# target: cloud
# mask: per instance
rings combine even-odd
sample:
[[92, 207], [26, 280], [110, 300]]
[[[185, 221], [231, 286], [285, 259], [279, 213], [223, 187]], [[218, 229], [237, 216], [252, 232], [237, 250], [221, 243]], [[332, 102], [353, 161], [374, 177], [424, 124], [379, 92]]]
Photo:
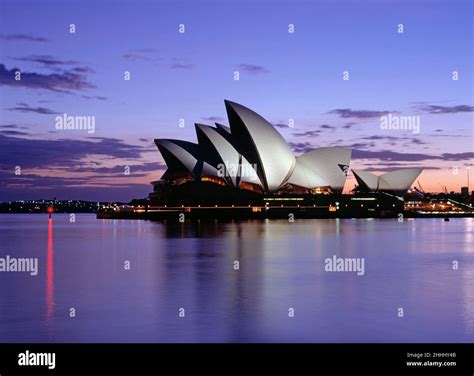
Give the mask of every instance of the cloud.
[[[166, 163], [156, 162], [145, 162], [147, 163], [135, 164], [124, 164], [118, 165], [111, 167], [95, 167], [85, 166], [72, 168], [70, 171], [77, 172], [105, 173], [116, 174], [123, 174], [125, 165], [129, 167], [130, 171], [133, 176], [137, 176], [139, 172], [159, 171], [163, 171], [167, 169]], [[112, 176], [115, 177], [115, 175]]]
[[85, 138], [96, 140], [117, 142], [119, 143], [124, 141], [121, 139], [108, 137], [96, 136], [88, 136]]
[[[144, 178], [154, 171], [158, 172], [166, 170], [166, 165], [162, 162], [140, 162], [141, 155], [146, 149], [140, 146], [131, 145], [114, 138], [96, 137], [92, 140], [63, 139], [57, 140], [31, 139], [5, 135], [0, 130], [0, 200], [36, 199], [57, 197], [61, 199], [88, 199], [108, 201], [112, 199], [128, 201], [133, 198], [146, 197], [151, 190], [150, 184], [137, 183], [136, 179]], [[14, 166], [21, 166], [22, 174], [18, 176], [14, 174]], [[111, 166], [103, 166], [100, 162], [105, 161], [114, 161], [115, 165]], [[29, 169], [37, 169], [46, 170], [46, 173], [30, 172]], [[130, 175], [124, 175], [125, 166], [130, 166]]]
[[414, 162], [426, 160], [437, 159], [441, 159], [440, 157], [428, 154], [418, 153], [401, 153], [387, 150], [377, 151], [362, 150], [358, 149], [353, 149], [352, 154], [352, 159], [374, 159], [396, 161], [409, 161]]
[[161, 60], [161, 58], [156, 55], [157, 51], [157, 50], [150, 48], [144, 48], [140, 49], [134, 49], [130, 50], [122, 56], [124, 59], [131, 61], [139, 61], [156, 62]]
[[207, 117], [202, 117], [203, 120], [213, 122], [219, 122], [225, 120], [225, 119], [219, 116], [211, 116]]
[[14, 175], [12, 172], [5, 170], [0, 170], [0, 184], [10, 185], [10, 190], [12, 185], [17, 186], [30, 187], [34, 184], [35, 188], [57, 188], [66, 186], [71, 185], [79, 185], [87, 183], [87, 178], [81, 177], [72, 178], [66, 179], [60, 177], [46, 176], [42, 176], [37, 174], [31, 173], [23, 173], [19, 176]]
[[0, 167], [10, 169], [14, 166], [18, 165], [24, 168], [48, 168], [60, 166], [70, 168], [83, 166], [84, 162], [82, 160], [86, 158], [90, 155], [94, 155], [106, 157], [113, 159], [130, 159], [135, 160], [141, 158], [141, 153], [147, 149], [141, 146], [127, 144], [121, 140], [110, 138], [98, 138], [93, 140], [65, 139], [54, 140], [23, 138], [8, 136], [0, 134]]
[[2, 130], [0, 133], [1, 134], [9, 136], [22, 136], [29, 135], [29, 133], [20, 131], [10, 130]]
[[386, 115], [390, 113], [397, 113], [393, 111], [384, 111], [362, 110], [354, 110], [346, 108], [344, 109], [335, 109], [326, 113], [329, 114], [334, 114], [338, 115], [342, 118], [368, 119], [377, 118]]
[[372, 142], [356, 142], [358, 143], [354, 143], [348, 146], [351, 148], [371, 148], [375, 147], [375, 144]]
[[448, 160], [451, 161], [458, 161], [465, 160], [474, 159], [474, 152], [463, 152], [459, 153], [443, 153], [442, 155], [442, 159]]
[[49, 67], [54, 67], [68, 65], [75, 65], [80, 64], [76, 61], [72, 60], [62, 60], [49, 55], [29, 55], [29, 56], [18, 58], [13, 59], [19, 61], [38, 63]]
[[81, 97], [85, 99], [91, 100], [92, 99], [96, 99], [104, 101], [108, 99], [107, 97], [103, 96], [92, 96], [82, 95]]
[[279, 123], [274, 124], [274, 127], [281, 128], [290, 128], [289, 125], [281, 122]]
[[9, 129], [28, 129], [28, 127], [16, 125], [17, 124], [9, 124], [5, 125], [0, 125], [0, 128]]
[[466, 112], [474, 112], [474, 106], [464, 105], [447, 106], [435, 105], [429, 105], [423, 104], [421, 105], [416, 105], [415, 108], [422, 112], [433, 114], [452, 114]]
[[[77, 68], [59, 73], [46, 74], [42, 74], [31, 72], [24, 72], [17, 68], [13, 68], [9, 70], [2, 64], [0, 64], [0, 86], [6, 86], [48, 90], [57, 92], [70, 93], [70, 90], [79, 90], [91, 88], [95, 88], [96, 86], [88, 82], [85, 73], [77, 70]], [[21, 79], [16, 81], [15, 76], [17, 71], [21, 71]]]
[[335, 127], [330, 125], [324, 124], [319, 127], [322, 129], [335, 129]]
[[371, 136], [363, 137], [360, 139], [371, 140], [385, 140], [383, 139], [392, 140], [398, 140], [399, 138], [400, 137], [390, 136], [373, 135]]
[[269, 73], [270, 71], [264, 67], [259, 65], [249, 64], [244, 64], [246, 63], [242, 64], [235, 65], [235, 68], [239, 70], [240, 71], [246, 72], [252, 74], [260, 74]]
[[50, 115], [51, 114], [59, 114], [59, 113], [47, 108], [43, 107], [32, 107], [25, 103], [17, 103], [17, 107], [8, 108], [9, 111], [16, 111], [24, 113], [32, 112], [34, 113]]
[[356, 124], [356, 123], [349, 122], [351, 123], [346, 123], [342, 128], [346, 129], [350, 129], [352, 126]]
[[448, 153], [444, 153], [440, 155], [435, 155], [419, 153], [401, 153], [388, 150], [376, 151], [353, 149], [352, 152], [352, 159], [378, 159], [384, 161], [416, 162], [420, 161], [429, 160], [458, 161], [468, 160], [474, 158], [474, 152]]
[[170, 69], [188, 69], [192, 69], [196, 66], [193, 64], [191, 64], [185, 63], [176, 62], [171, 64]]
[[112, 185], [97, 176], [93, 179], [88, 177], [82, 178], [66, 178], [24, 173], [21, 175], [17, 176], [10, 172], [0, 170], [0, 201], [9, 201], [31, 199], [51, 199], [56, 196], [59, 199], [83, 199], [95, 201], [118, 201], [127, 202], [134, 198], [146, 197], [150, 191], [150, 184], [138, 184], [129, 181], [133, 175], [124, 178], [124, 183], [116, 183]]
[[94, 70], [92, 68], [88, 67], [76, 67], [72, 69], [73, 72], [82, 73], [94, 73]]
[[[373, 172], [390, 172], [398, 170], [402, 168], [407, 168], [407, 165], [401, 164], [396, 164], [398, 165], [387, 167], [371, 167], [363, 168], [364, 171]], [[441, 167], [429, 166], [415, 166], [417, 165], [411, 166], [411, 165], [408, 167], [413, 168], [420, 168], [424, 170], [439, 170], [440, 168]], [[396, 167], [399, 166], [401, 167]]]
[[467, 137], [463, 134], [464, 132], [456, 134], [452, 134], [442, 133], [442, 134], [440, 133], [445, 131], [441, 130], [436, 130], [435, 133], [429, 134], [429, 136], [434, 137], [441, 137], [445, 138], [450, 137], [460, 138], [464, 138]]
[[393, 167], [395, 166], [404, 167], [406, 168], [408, 166], [407, 163], [401, 162], [400, 163], [396, 162], [380, 162], [382, 163], [377, 163], [377, 166]]
[[314, 149], [314, 147], [311, 143], [307, 142], [289, 142], [288, 144], [292, 150], [296, 153], [304, 153], [310, 151]]
[[319, 136], [319, 133], [323, 132], [320, 130], [310, 130], [312, 131], [299, 132], [293, 133], [293, 136], [298, 137], [305, 137], [309, 136], [314, 137]]
[[139, 138], [139, 141], [146, 142], [152, 141], [149, 139], [143, 138]]
[[46, 38], [40, 37], [36, 37], [31, 35], [23, 34], [0, 34], [0, 38], [1, 40], [18, 42], [19, 41], [34, 42], [39, 42], [41, 43], [48, 42], [50, 41]]
[[414, 144], [426, 144], [426, 143], [418, 138], [411, 137], [405, 136], [407, 137], [400, 137], [385, 135], [374, 135], [370, 136], [360, 138], [366, 140], [378, 140], [399, 141], [408, 141]]

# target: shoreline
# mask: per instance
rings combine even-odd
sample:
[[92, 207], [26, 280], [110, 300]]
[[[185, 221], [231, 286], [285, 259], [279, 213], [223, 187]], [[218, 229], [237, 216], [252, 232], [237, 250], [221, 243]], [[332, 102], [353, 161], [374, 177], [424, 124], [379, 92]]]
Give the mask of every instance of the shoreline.
[[290, 221], [300, 219], [339, 219], [362, 218], [384, 219], [413, 218], [474, 218], [474, 213], [420, 213], [414, 212], [392, 213], [385, 213], [382, 215], [370, 215], [363, 213], [357, 215], [353, 213], [335, 213], [324, 210], [316, 209], [298, 210], [283, 208], [274, 208], [257, 212], [253, 212], [250, 208], [219, 209], [209, 208], [181, 208], [169, 208], [169, 209], [150, 212], [96, 212], [96, 219], [118, 219], [141, 220], [170, 220], [183, 221], [189, 219], [231, 219], [235, 220], [244, 219], [287, 219]]

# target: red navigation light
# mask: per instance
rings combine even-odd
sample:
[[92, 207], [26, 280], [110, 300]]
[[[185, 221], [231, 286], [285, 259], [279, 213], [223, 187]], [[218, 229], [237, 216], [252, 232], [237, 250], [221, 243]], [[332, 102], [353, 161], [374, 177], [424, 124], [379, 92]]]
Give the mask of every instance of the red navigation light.
[[54, 208], [51, 206], [50, 205], [47, 209], [47, 212], [50, 214], [54, 212]]

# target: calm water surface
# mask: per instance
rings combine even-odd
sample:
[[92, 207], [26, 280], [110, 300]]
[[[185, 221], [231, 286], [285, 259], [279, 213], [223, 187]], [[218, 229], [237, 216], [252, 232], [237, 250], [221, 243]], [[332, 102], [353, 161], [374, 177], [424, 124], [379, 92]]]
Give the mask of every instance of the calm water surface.
[[[474, 342], [474, 219], [453, 219], [446, 223], [442, 219], [390, 220], [296, 220], [293, 224], [283, 220], [254, 221], [173, 223], [119, 220], [98, 220], [92, 214], [77, 214], [75, 224], [69, 221], [69, 215], [55, 214], [51, 221], [46, 215], [22, 214], [0, 215], [0, 257], [38, 257], [39, 274], [0, 272], [0, 342]], [[332, 273], [324, 271], [324, 260], [334, 255], [341, 257], [361, 257], [365, 259], [365, 275], [359, 277], [354, 273]], [[398, 308], [404, 308], [404, 317], [398, 317]], [[185, 317], [179, 317], [179, 308], [184, 308]], [[240, 265], [239, 270], [233, 270], [236, 259]], [[70, 317], [70, 308], [75, 308], [75, 317]], [[289, 308], [294, 308], [294, 317], [289, 317]], [[453, 261], [458, 261], [459, 269], [453, 269]], [[130, 262], [130, 271], [125, 268], [126, 260]]]

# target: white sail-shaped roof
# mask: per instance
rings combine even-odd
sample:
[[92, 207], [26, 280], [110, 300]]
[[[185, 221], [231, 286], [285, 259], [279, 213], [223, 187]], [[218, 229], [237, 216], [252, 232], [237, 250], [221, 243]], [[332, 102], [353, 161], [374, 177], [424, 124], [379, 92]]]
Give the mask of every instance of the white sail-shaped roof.
[[407, 191], [411, 186], [417, 177], [421, 174], [422, 170], [421, 168], [406, 168], [386, 173], [380, 176], [380, 182], [379, 189], [388, 189], [396, 191]]
[[271, 192], [275, 192], [287, 179], [293, 171], [295, 164], [295, 158], [289, 146], [283, 138], [268, 121], [253, 111], [239, 104], [226, 100], [225, 103], [230, 125], [231, 133], [237, 149], [249, 162], [257, 164], [257, 172], [262, 183], [266, 191]]
[[345, 183], [347, 170], [350, 162], [351, 154], [351, 150], [349, 149], [334, 147], [323, 147], [308, 152], [296, 158], [296, 165], [294, 170], [287, 183], [298, 185], [306, 188], [329, 187], [335, 191], [342, 191]]
[[198, 135], [198, 139], [202, 140], [202, 136], [206, 137], [206, 138], [215, 150], [205, 150], [208, 152], [216, 154], [214, 159], [217, 170], [221, 172], [223, 170], [219, 168], [218, 164], [222, 164], [224, 167], [224, 179], [230, 178], [231, 186], [238, 187], [240, 180], [244, 180], [256, 184], [261, 185], [261, 183], [256, 172], [245, 158], [239, 154], [239, 153], [228, 140], [221, 135], [216, 129], [202, 124], [195, 124]]
[[352, 170], [359, 184], [370, 191], [379, 191], [377, 190], [400, 192], [406, 192], [410, 187], [418, 176], [422, 173], [422, 168], [408, 168], [406, 169], [402, 169], [386, 173], [378, 176], [369, 172], [361, 170]]
[[[169, 168], [175, 165], [177, 160], [181, 165], [180, 167], [184, 167], [193, 177], [198, 178], [204, 174], [213, 176], [217, 176], [217, 169], [205, 162], [201, 156], [201, 153], [199, 149], [199, 145], [180, 140], [166, 139], [156, 139], [155, 143], [160, 150]], [[171, 160], [172, 157], [175, 160]]]
[[360, 170], [352, 169], [352, 171], [355, 177], [359, 184], [365, 186], [363, 187], [369, 190], [372, 191], [378, 190], [379, 183], [379, 179], [378, 176], [372, 173], [366, 171]]
[[[195, 172], [196, 167], [198, 163], [198, 157], [196, 152], [198, 145], [192, 143], [179, 140], [163, 139], [156, 139], [155, 143], [161, 152], [163, 149], [169, 153], [184, 166], [189, 173], [196, 177]], [[170, 168], [171, 161], [165, 157], [167, 154], [162, 152], [162, 155]]]

